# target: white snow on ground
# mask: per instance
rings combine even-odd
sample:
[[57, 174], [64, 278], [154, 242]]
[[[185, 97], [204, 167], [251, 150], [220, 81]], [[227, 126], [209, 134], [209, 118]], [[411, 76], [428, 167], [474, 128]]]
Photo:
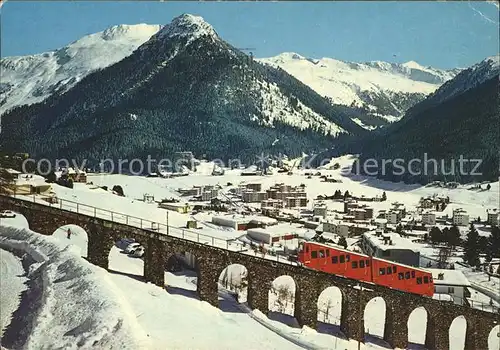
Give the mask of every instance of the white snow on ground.
[[18, 308], [21, 294], [26, 288], [25, 282], [27, 278], [23, 277], [25, 272], [22, 265], [20, 258], [6, 250], [0, 249], [0, 275], [2, 287], [0, 289], [0, 340], [3, 335], [6, 328], [11, 322], [12, 313]]
[[28, 277], [32, 279], [39, 279], [43, 289], [36, 293], [41, 299], [41, 307], [37, 314], [26, 315], [26, 317], [35, 317], [35, 324], [23, 348], [34, 349], [74, 348], [76, 346], [84, 348], [96, 347], [111, 349], [137, 349], [151, 346], [149, 340], [135, 320], [135, 316], [123, 301], [119, 290], [110, 280], [107, 272], [85, 261], [79, 256], [79, 252], [60, 244], [57, 238], [43, 236], [22, 228], [0, 226], [0, 247], [10, 247], [24, 251], [37, 262], [30, 266]]

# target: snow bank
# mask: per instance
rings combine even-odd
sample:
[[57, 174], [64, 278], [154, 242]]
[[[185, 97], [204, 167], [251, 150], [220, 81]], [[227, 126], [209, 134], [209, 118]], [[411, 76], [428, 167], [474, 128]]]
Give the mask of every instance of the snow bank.
[[[0, 226], [0, 248], [25, 253], [24, 261], [31, 260], [26, 272], [31, 282], [28, 295], [23, 298], [19, 311], [23, 309], [30, 312], [15, 312], [11, 325], [28, 325], [30, 329], [25, 330], [24, 336], [16, 340], [16, 347], [27, 349], [47, 349], [62, 348], [67, 349], [86, 348], [127, 349], [150, 348], [147, 336], [136, 321], [136, 317], [115, 286], [110, 280], [106, 271], [91, 264], [81, 258], [78, 249], [72, 246], [66, 246], [53, 237], [43, 236], [23, 228]], [[35, 310], [32, 305], [37, 305]]]

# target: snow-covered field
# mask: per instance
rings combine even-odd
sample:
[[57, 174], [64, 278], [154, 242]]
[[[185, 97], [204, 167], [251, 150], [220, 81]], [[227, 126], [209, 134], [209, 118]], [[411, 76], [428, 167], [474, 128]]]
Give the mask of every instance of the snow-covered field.
[[[29, 266], [28, 277], [32, 283], [25, 300], [21, 300], [22, 311], [10, 323], [12, 327], [26, 326], [29, 328], [18, 328], [18, 338], [4, 345], [8, 348], [43, 349], [66, 348], [84, 348], [97, 347], [111, 349], [135, 349], [147, 347], [149, 343], [147, 336], [137, 324], [127, 305], [121, 302], [122, 297], [118, 288], [111, 281], [107, 272], [89, 263], [80, 257], [79, 250], [70, 245], [61, 244], [57, 238], [42, 236], [22, 228], [1, 226], [0, 246], [19, 249], [27, 254], [35, 261]], [[2, 295], [6, 292], [2, 275]]]

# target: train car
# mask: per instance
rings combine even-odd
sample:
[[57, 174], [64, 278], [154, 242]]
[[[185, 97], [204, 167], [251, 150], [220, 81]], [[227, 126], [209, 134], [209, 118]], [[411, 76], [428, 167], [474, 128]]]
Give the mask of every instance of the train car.
[[371, 269], [371, 258], [370, 256], [315, 242], [304, 242], [299, 245], [298, 259], [303, 265], [310, 268], [367, 282], [372, 282]]
[[432, 297], [434, 293], [434, 288], [432, 274], [425, 270], [383, 259], [377, 258], [372, 258], [372, 281], [377, 284], [395, 289]]
[[432, 296], [434, 292], [434, 288], [431, 273], [424, 270], [382, 259], [376, 258], [360, 253], [350, 251], [341, 248], [315, 242], [302, 242], [299, 244], [298, 257], [298, 261], [304, 266], [309, 268], [350, 278], [366, 282], [370, 282], [391, 288], [422, 295]]

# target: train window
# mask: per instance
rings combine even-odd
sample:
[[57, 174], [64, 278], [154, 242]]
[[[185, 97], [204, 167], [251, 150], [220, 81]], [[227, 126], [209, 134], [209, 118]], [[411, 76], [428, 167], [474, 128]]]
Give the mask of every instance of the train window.
[[396, 266], [393, 266], [392, 269], [393, 273], [396, 273], [397, 271]]
[[448, 287], [448, 294], [453, 294], [454, 292], [454, 287]]
[[424, 276], [424, 282], [425, 284], [429, 283], [429, 279], [428, 276]]
[[341, 255], [339, 259], [340, 263], [344, 263], [345, 261], [345, 256], [343, 255]]
[[330, 251], [328, 250], [326, 250], [326, 257], [329, 257], [330, 255]]
[[352, 268], [358, 268], [358, 262], [357, 261], [353, 261], [352, 264]]
[[333, 256], [332, 259], [332, 263], [334, 264], [338, 263], [338, 256]]
[[349, 262], [350, 260], [350, 256], [348, 253], [346, 256], [346, 261]]
[[405, 279], [404, 278], [404, 275], [401, 271], [398, 275], [398, 279], [401, 280]]
[[414, 278], [415, 278], [415, 271], [411, 271], [411, 277]]
[[379, 275], [385, 275], [385, 270], [386, 272], [385, 268], [380, 268], [379, 271]]
[[422, 284], [422, 277], [418, 277], [416, 278], [417, 284]]
[[392, 267], [387, 267], [387, 274], [392, 274]]
[[317, 251], [312, 251], [311, 254], [311, 258], [315, 259], [319, 256], [318, 255]]
[[367, 258], [366, 262], [366, 266], [369, 267], [370, 266], [370, 262]]
[[409, 271], [405, 273], [405, 279], [410, 279], [410, 272]]
[[319, 256], [320, 258], [324, 258], [325, 256], [324, 250], [319, 250]]
[[310, 252], [309, 251], [309, 247], [307, 244], [305, 248], [306, 253]]
[[364, 260], [360, 260], [359, 262], [359, 266], [360, 268], [364, 268], [365, 266], [365, 261]]

